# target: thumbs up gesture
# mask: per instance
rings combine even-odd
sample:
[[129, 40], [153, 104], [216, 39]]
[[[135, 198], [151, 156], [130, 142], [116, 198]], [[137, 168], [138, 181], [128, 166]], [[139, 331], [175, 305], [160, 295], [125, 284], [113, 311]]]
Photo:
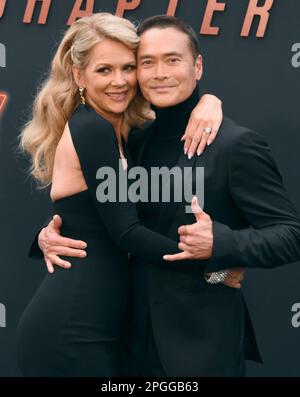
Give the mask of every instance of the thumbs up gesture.
[[183, 251], [177, 254], [169, 255], [164, 255], [163, 259], [167, 261], [173, 261], [189, 259], [194, 260], [194, 259], [203, 260], [208, 259], [212, 256], [213, 238], [212, 221], [209, 215], [204, 212], [200, 207], [198, 203], [197, 197], [194, 197], [191, 204], [192, 209], [197, 222], [191, 225], [181, 226], [178, 230], [180, 241], [178, 245], [179, 249]]

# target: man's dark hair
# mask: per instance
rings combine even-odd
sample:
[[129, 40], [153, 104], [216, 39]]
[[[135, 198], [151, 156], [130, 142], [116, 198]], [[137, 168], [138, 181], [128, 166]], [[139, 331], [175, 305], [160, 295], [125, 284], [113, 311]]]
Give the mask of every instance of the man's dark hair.
[[198, 38], [196, 33], [192, 27], [181, 20], [175, 17], [163, 15], [159, 15], [157, 16], [153, 16], [146, 19], [139, 25], [137, 32], [139, 36], [140, 36], [147, 31], [154, 28], [164, 29], [167, 28], [173, 28], [187, 35], [189, 40], [191, 50], [195, 61], [200, 53], [200, 47]]

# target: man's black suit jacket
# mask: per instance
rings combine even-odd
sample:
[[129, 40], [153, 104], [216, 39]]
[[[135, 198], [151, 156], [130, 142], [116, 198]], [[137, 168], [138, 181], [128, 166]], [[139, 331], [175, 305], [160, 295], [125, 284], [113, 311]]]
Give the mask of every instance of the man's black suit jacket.
[[[230, 288], [223, 284], [211, 285], [204, 282], [203, 273], [236, 267], [250, 267], [271, 268], [300, 260], [300, 222], [284, 188], [282, 179], [268, 147], [261, 135], [238, 125], [232, 120], [225, 118], [215, 142], [205, 150], [202, 156], [189, 160], [183, 153], [179, 156], [177, 166], [181, 168], [188, 167], [204, 167], [204, 210], [213, 219], [213, 257], [208, 261], [199, 261], [198, 269], [185, 267], [178, 271], [166, 267], [150, 266], [138, 258], [131, 258], [133, 276], [132, 303], [127, 319], [127, 330], [124, 334], [125, 352], [125, 367], [135, 375], [143, 362], [146, 346], [146, 332], [150, 315], [158, 352], [167, 376], [235, 376], [241, 361], [241, 356], [245, 354], [246, 358], [262, 362], [256, 343], [251, 320], [241, 290]], [[156, 231], [178, 240], [178, 227], [196, 222], [192, 213], [186, 213], [185, 208], [188, 203], [172, 203], [162, 209], [157, 224]], [[129, 139], [129, 147], [136, 165], [140, 165], [146, 145], [151, 139], [155, 127], [155, 123], [145, 130], [133, 132]], [[193, 174], [193, 187], [198, 182]]]

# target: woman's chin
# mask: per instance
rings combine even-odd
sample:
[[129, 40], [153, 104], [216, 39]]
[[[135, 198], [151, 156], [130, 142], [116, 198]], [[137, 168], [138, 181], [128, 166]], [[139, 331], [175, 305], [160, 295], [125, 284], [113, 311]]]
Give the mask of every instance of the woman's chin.
[[129, 104], [126, 100], [126, 103], [117, 103], [109, 106], [108, 108], [111, 113], [120, 114], [124, 113], [127, 109], [129, 105]]

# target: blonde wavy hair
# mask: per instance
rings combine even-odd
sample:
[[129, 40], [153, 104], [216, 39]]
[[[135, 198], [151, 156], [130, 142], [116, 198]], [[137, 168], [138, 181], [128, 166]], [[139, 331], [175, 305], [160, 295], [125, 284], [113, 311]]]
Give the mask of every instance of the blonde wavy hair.
[[[104, 39], [112, 39], [122, 43], [136, 53], [139, 40], [135, 26], [128, 20], [106, 13], [98, 13], [91, 16], [82, 18], [73, 23], [71, 27], [66, 31], [53, 59], [49, 75], [39, 89], [33, 104], [32, 117], [26, 124], [20, 135], [20, 147], [21, 151], [29, 154], [31, 158], [30, 174], [37, 180], [39, 188], [45, 188], [51, 184], [55, 154], [58, 143], [61, 137], [66, 123], [80, 102], [78, 88], [73, 77], [72, 68], [73, 64], [83, 71], [89, 61], [89, 55], [92, 48]], [[131, 126], [143, 124], [149, 118], [149, 107], [139, 90], [136, 96], [125, 113], [126, 120]]]

